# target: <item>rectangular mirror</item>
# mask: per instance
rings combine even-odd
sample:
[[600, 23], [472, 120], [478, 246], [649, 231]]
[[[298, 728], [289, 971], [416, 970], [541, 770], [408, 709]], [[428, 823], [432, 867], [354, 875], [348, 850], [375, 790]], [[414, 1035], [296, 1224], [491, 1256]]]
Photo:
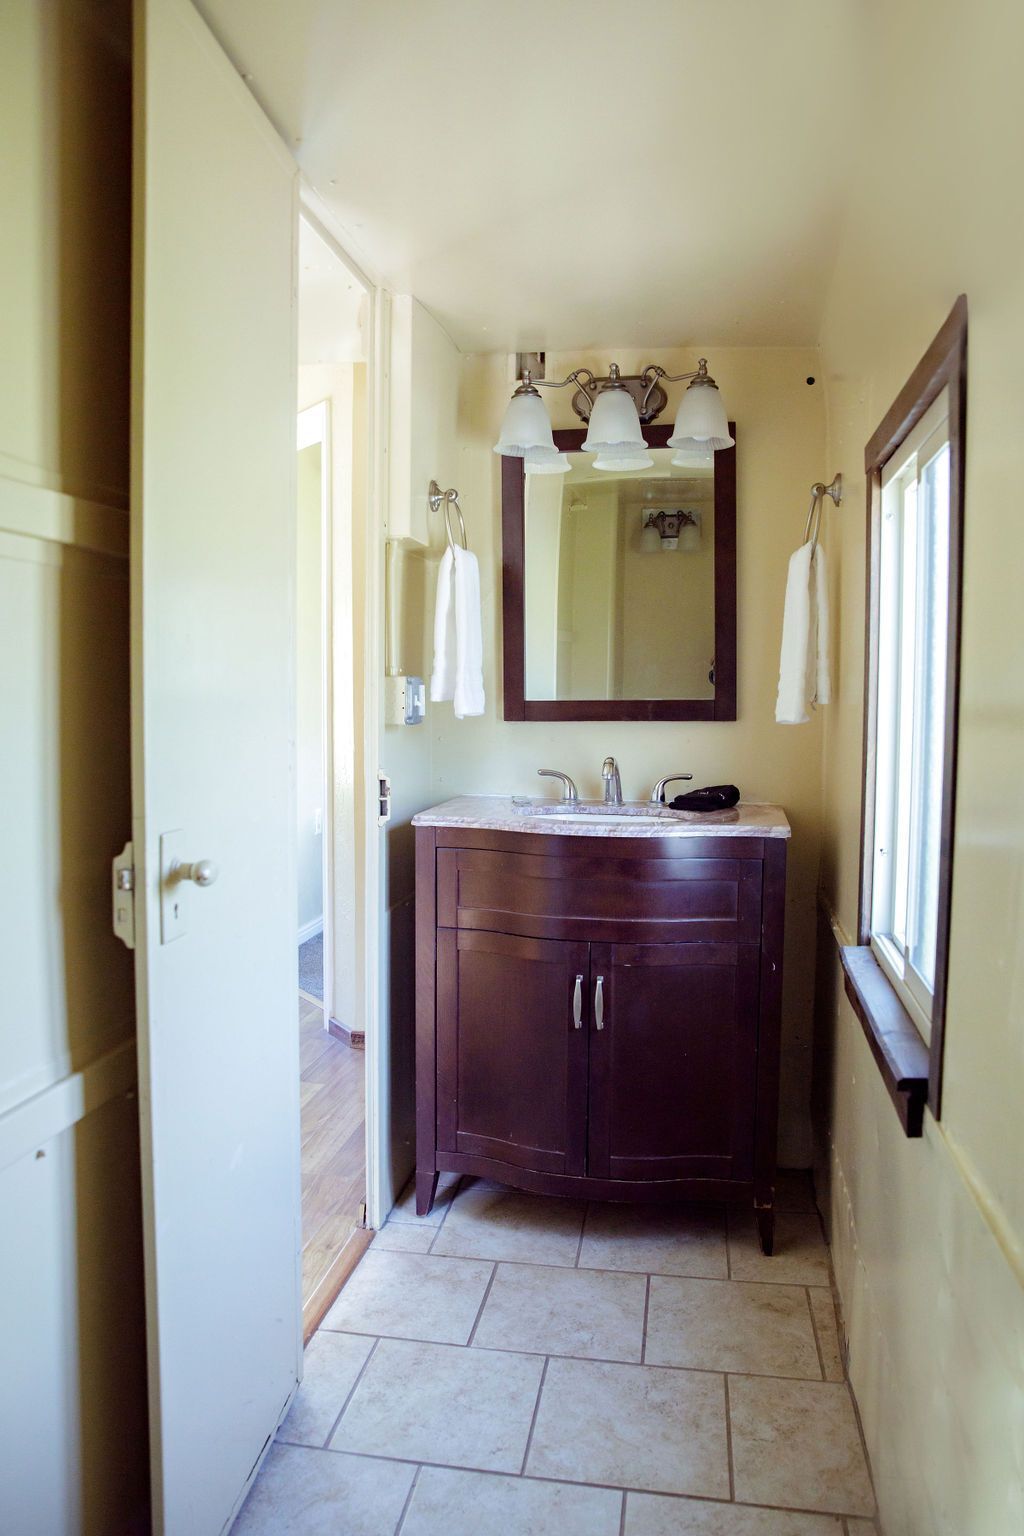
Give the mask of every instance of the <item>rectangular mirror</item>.
[[524, 475], [522, 459], [503, 458], [504, 638], [505, 718], [528, 720], [640, 719], [735, 719], [735, 448], [707, 454], [679, 454], [665, 445], [672, 428], [647, 426], [653, 467], [626, 471], [595, 470], [592, 454], [581, 452], [584, 431], [555, 432], [556, 446], [567, 454], [572, 468], [564, 475]]

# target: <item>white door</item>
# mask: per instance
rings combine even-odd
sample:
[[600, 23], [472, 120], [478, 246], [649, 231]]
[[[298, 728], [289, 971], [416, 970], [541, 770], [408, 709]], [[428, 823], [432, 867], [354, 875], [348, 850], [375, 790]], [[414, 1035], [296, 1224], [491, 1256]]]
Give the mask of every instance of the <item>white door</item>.
[[[137, 967], [155, 1531], [165, 1536], [217, 1536], [226, 1526], [296, 1383], [301, 1363], [299, 1280], [300, 1225], [294, 772], [295, 409], [293, 251], [297, 228], [296, 167], [188, 0], [140, 0], [136, 7], [132, 564], [133, 596], [133, 831], [137, 876]], [[172, 876], [170, 866], [206, 860], [220, 869], [212, 885]]]

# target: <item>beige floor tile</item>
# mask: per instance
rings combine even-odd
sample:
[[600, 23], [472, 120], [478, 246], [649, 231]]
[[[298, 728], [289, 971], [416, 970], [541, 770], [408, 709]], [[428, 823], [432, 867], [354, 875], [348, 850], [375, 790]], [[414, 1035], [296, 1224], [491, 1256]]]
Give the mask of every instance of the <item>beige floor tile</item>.
[[579, 1261], [580, 1267], [725, 1279], [728, 1273], [724, 1209], [714, 1206], [679, 1205], [653, 1206], [608, 1203], [589, 1206]]
[[434, 1253], [479, 1258], [565, 1266], [575, 1265], [585, 1206], [580, 1202], [518, 1193], [504, 1188], [485, 1188], [462, 1189], [454, 1201], [433, 1248]]
[[478, 1347], [639, 1362], [641, 1358], [646, 1287], [645, 1276], [515, 1264], [500, 1264], [472, 1342]]
[[424, 1253], [428, 1251], [438, 1234], [439, 1229], [431, 1225], [417, 1225], [405, 1222], [389, 1222], [375, 1234], [372, 1245], [375, 1251], [398, 1251]]
[[415, 1467], [296, 1446], [275, 1445], [271, 1450], [232, 1530], [232, 1536], [339, 1536], [392, 1536], [403, 1508], [415, 1471]]
[[775, 1203], [777, 1211], [804, 1213], [814, 1214], [817, 1210], [812, 1176], [810, 1170], [781, 1169], [777, 1171], [775, 1187]]
[[730, 1271], [733, 1279], [748, 1280], [787, 1284], [828, 1286], [830, 1281], [827, 1250], [817, 1215], [783, 1212], [776, 1215], [774, 1249], [773, 1256], [765, 1256], [761, 1251], [752, 1213], [736, 1211], [729, 1216], [729, 1233]]
[[699, 1369], [821, 1379], [818, 1353], [805, 1288], [797, 1287], [652, 1276], [644, 1359], [647, 1364], [680, 1366]]
[[845, 1384], [788, 1381], [736, 1376], [729, 1381], [735, 1497], [742, 1502], [778, 1505], [856, 1515], [873, 1515], [874, 1499], [851, 1399]]
[[388, 1222], [403, 1223], [439, 1227], [444, 1220], [449, 1206], [459, 1183], [459, 1174], [442, 1173], [439, 1178], [434, 1204], [430, 1213], [422, 1218], [416, 1214], [415, 1179], [410, 1180], [399, 1196], [388, 1218]]
[[326, 1329], [447, 1343], [467, 1344], [492, 1272], [491, 1264], [395, 1251], [376, 1251], [372, 1244], [329, 1312], [322, 1326]]
[[331, 1440], [332, 1449], [405, 1458], [457, 1467], [519, 1473], [525, 1452], [543, 1368], [540, 1357], [384, 1339], [377, 1347]]
[[715, 1498], [729, 1498], [729, 1478], [723, 1377], [712, 1374], [555, 1358], [549, 1362], [527, 1465], [528, 1475], [657, 1491], [695, 1494]]
[[555, 1536], [620, 1536], [621, 1495], [614, 1491], [425, 1466], [420, 1473], [402, 1530], [402, 1536]]
[[323, 1446], [374, 1344], [374, 1339], [357, 1335], [321, 1331], [314, 1336], [305, 1350], [303, 1380], [277, 1437], [285, 1442], [314, 1446]]
[[807, 1292], [813, 1316], [826, 1381], [841, 1382], [845, 1376], [836, 1311], [831, 1291], [820, 1287], [809, 1287]]
[[683, 1498], [668, 1498], [660, 1495], [629, 1493], [627, 1497], [624, 1536], [843, 1536], [843, 1522], [837, 1517], [731, 1505]]
[[847, 1536], [877, 1536], [877, 1527], [874, 1521], [850, 1518], [846, 1520]]

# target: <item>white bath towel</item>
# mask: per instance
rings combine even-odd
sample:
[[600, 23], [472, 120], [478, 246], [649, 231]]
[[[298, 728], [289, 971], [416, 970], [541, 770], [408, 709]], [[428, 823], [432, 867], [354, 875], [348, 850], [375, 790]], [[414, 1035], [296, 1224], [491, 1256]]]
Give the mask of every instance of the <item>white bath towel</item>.
[[482, 666], [482, 625], [478, 559], [470, 552], [457, 547], [444, 551], [438, 573], [434, 629], [434, 657], [431, 681], [431, 699], [436, 702], [452, 700], [456, 719], [483, 715], [485, 706]]
[[776, 719], [780, 723], [805, 723], [810, 719], [809, 709], [830, 701], [829, 619], [825, 552], [819, 543], [814, 549], [809, 541], [794, 553], [789, 563], [785, 600]]

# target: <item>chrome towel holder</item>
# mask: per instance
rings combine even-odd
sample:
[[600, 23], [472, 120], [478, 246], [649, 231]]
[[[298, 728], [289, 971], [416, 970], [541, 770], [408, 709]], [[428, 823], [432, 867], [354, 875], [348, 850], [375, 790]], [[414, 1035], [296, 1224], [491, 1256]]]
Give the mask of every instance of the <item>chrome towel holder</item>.
[[810, 536], [813, 554], [819, 539], [823, 504], [825, 496], [830, 497], [836, 507], [840, 506], [842, 499], [842, 474], [837, 473], [829, 485], [817, 481], [811, 488], [811, 501], [805, 525], [802, 543], [807, 543]]
[[461, 549], [468, 551], [468, 540], [465, 523], [459, 500], [458, 489], [452, 488], [442, 491], [436, 481], [431, 480], [429, 490], [429, 503], [432, 511], [436, 513], [443, 507], [448, 547], [453, 551], [456, 547], [451, 518], [451, 510], [453, 506], [458, 516], [461, 538]]

